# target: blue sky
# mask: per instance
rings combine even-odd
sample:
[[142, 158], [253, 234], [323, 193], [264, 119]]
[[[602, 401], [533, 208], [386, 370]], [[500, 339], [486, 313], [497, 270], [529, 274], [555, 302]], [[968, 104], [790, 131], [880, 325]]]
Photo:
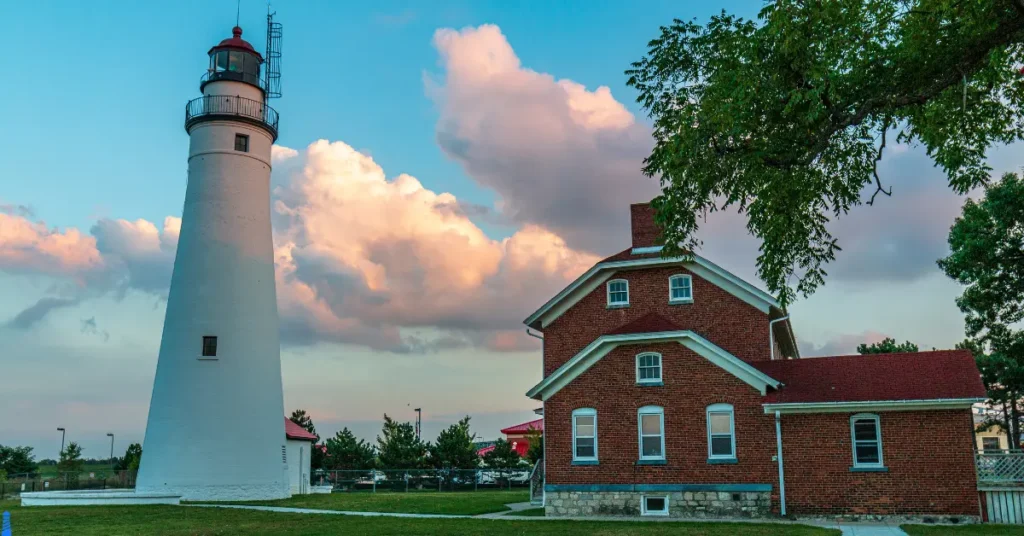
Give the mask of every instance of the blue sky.
[[[283, 98], [271, 103], [281, 113], [280, 154], [274, 170], [275, 240], [289, 284], [278, 287], [284, 339], [282, 361], [287, 409], [307, 408], [325, 436], [345, 426], [372, 440], [383, 412], [411, 420], [413, 407], [425, 407], [426, 437], [468, 413], [482, 438], [495, 438], [500, 428], [531, 419], [535, 404], [522, 394], [540, 378], [539, 349], [518, 322], [598, 258], [627, 247], [627, 203], [649, 200], [657, 185], [638, 171], [650, 147], [649, 126], [622, 74], [663, 24], [725, 10], [753, 17], [761, 2], [645, 2], [641, 9], [624, 2], [388, 2], [362, 6], [347, 2], [291, 2], [273, 6], [284, 26]], [[208, 48], [229, 35], [235, 20], [235, 1], [206, 2], [24, 3], [7, 7], [8, 19], [19, 21], [3, 35], [7, 98], [0, 101], [0, 145], [0, 293], [0, 333], [5, 383], [0, 399], [0, 442], [34, 445], [40, 458], [56, 456], [59, 425], [86, 446], [86, 456], [104, 456], [107, 430], [118, 434], [118, 444], [142, 440], [185, 184], [188, 137], [183, 128], [183, 107], [197, 92]], [[949, 192], [942, 175], [918, 148], [894, 146], [880, 169], [896, 194], [833, 224], [844, 249], [824, 290], [792, 307], [796, 334], [806, 355], [850, 353], [857, 344], [889, 335], [929, 347], [951, 347], [964, 336], [962, 318], [952, 301], [960, 290], [937, 270], [934, 260], [946, 253], [945, 235], [963, 200]], [[734, 215], [715, 216], [704, 228], [705, 256], [752, 282], [757, 245]], [[264, 49], [265, 3], [242, 0], [240, 23], [256, 49]], [[998, 173], [1021, 166], [1018, 147], [996, 150], [990, 160]], [[344, 282], [325, 293], [323, 281]]]

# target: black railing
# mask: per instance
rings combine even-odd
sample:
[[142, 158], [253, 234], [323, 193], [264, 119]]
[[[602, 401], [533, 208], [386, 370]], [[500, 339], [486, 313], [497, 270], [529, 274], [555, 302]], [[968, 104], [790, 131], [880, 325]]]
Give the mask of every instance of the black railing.
[[262, 101], [255, 100], [239, 96], [217, 95], [207, 95], [189, 101], [186, 106], [185, 130], [189, 130], [198, 122], [209, 119], [223, 118], [246, 121], [268, 129], [276, 142], [278, 131], [278, 115], [276, 111]]

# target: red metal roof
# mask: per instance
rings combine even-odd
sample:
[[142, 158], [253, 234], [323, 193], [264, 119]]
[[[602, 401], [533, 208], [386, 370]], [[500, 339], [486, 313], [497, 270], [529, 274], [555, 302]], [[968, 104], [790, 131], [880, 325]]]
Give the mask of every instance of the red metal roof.
[[509, 434], [523, 434], [528, 433], [531, 429], [536, 431], [543, 432], [543, 419], [539, 419], [532, 421], [512, 426], [501, 430], [501, 433], [508, 435]]
[[303, 428], [286, 417], [285, 420], [285, 426], [286, 438], [289, 439], [316, 441], [316, 436]]
[[[525, 457], [529, 450], [529, 442], [524, 440], [513, 440], [512, 442], [513, 450], [518, 453], [520, 457]], [[495, 449], [495, 445], [492, 444], [477, 451], [477, 455], [482, 457]]]
[[652, 333], [670, 331], [680, 331], [684, 329], [658, 313], [651, 312], [613, 330], [607, 333], [611, 335], [641, 333]]
[[778, 390], [770, 392], [764, 398], [765, 403], [841, 402], [983, 398], [987, 396], [972, 354], [966, 350], [941, 350], [924, 352], [841, 356], [758, 362], [750, 364], [783, 384]]
[[241, 38], [242, 30], [239, 26], [235, 26], [232, 30], [233, 37], [222, 40], [219, 44], [218, 44], [210, 49], [209, 54], [220, 49], [233, 49], [244, 50], [253, 53], [262, 61], [262, 56], [254, 49], [250, 43]]

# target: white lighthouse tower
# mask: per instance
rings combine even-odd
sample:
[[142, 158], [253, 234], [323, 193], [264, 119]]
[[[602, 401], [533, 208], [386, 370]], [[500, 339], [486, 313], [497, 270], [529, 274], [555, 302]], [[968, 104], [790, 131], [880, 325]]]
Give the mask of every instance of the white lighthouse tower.
[[269, 17], [267, 61], [242, 37], [242, 28], [234, 27], [231, 36], [209, 50], [209, 69], [199, 85], [203, 95], [186, 104], [185, 128], [189, 135], [188, 178], [179, 241], [176, 254], [136, 491], [180, 494], [184, 500], [276, 499], [289, 496], [285, 437], [278, 320], [270, 214], [271, 147], [278, 134], [278, 114], [266, 104], [268, 96], [278, 96], [280, 26]]

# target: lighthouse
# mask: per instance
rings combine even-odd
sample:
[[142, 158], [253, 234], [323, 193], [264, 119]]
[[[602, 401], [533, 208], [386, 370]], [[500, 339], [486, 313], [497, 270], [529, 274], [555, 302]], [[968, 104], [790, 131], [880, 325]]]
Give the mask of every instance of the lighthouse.
[[232, 36], [209, 49], [209, 68], [199, 84], [202, 95], [186, 103], [185, 129], [189, 136], [188, 177], [180, 233], [169, 293], [136, 490], [140, 492], [172, 493], [186, 500], [235, 500], [288, 498], [288, 473], [286, 449], [270, 201], [271, 148], [278, 135], [278, 114], [267, 103], [268, 97], [278, 96], [280, 26], [268, 15], [268, 42], [266, 59], [242, 38], [242, 28], [233, 27]]

